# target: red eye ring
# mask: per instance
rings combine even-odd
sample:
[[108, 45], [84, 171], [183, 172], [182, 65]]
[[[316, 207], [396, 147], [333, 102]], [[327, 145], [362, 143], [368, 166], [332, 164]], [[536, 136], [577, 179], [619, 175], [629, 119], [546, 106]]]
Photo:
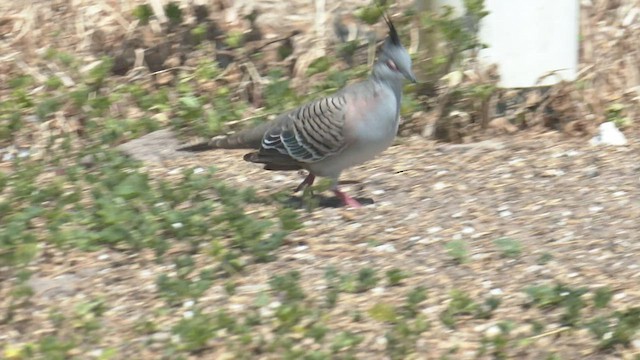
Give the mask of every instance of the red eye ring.
[[397, 65], [393, 61], [389, 59], [386, 63], [389, 68], [395, 71], [398, 71]]

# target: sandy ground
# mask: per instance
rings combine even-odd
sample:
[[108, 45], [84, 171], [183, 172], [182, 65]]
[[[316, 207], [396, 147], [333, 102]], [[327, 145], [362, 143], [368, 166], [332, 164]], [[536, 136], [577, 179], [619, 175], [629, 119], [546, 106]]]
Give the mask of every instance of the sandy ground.
[[[364, 267], [376, 268], [381, 276], [385, 270], [398, 267], [411, 275], [400, 287], [378, 287], [361, 294], [341, 294], [337, 307], [328, 314], [327, 325], [334, 331], [351, 330], [366, 338], [358, 347], [357, 359], [384, 359], [384, 333], [387, 327], [365, 315], [359, 323], [352, 320], [355, 309], [365, 313], [377, 301], [401, 306], [409, 289], [424, 285], [429, 297], [420, 307], [432, 325], [417, 341], [417, 349], [425, 359], [439, 358], [455, 347], [459, 358], [476, 358], [483, 334], [499, 321], [514, 321], [513, 339], [533, 338], [528, 345], [508, 347], [511, 358], [541, 359], [555, 351], [563, 359], [631, 358], [640, 348], [618, 348], [612, 353], [596, 352], [594, 337], [584, 329], [564, 330], [559, 323], [560, 310], [541, 310], [523, 307], [527, 300], [522, 290], [528, 285], [559, 283], [592, 289], [607, 286], [615, 292], [609, 309], [623, 309], [640, 304], [640, 190], [640, 169], [637, 137], [626, 147], [591, 147], [585, 139], [565, 139], [556, 133], [526, 134], [467, 145], [445, 145], [418, 138], [404, 138], [374, 161], [346, 172], [342, 179], [361, 181], [345, 187], [354, 197], [375, 202], [360, 209], [320, 207], [311, 212], [297, 210], [306, 226], [290, 235], [273, 263], [250, 265], [243, 274], [233, 279], [239, 285], [237, 293], [230, 297], [216, 284], [198, 302], [203, 309], [226, 309], [239, 314], [251, 307], [271, 276], [293, 270], [299, 271], [309, 298], [321, 302], [326, 291], [325, 270], [330, 264], [344, 272], [355, 272]], [[153, 253], [125, 253], [105, 250], [98, 253], [73, 252], [63, 255], [50, 249], [35, 267], [31, 283], [36, 292], [30, 312], [19, 311], [12, 327], [0, 326], [5, 341], [23, 342], [53, 331], [47, 316], [53, 308], [71, 309], [74, 304], [101, 296], [109, 306], [102, 319], [103, 334], [94, 346], [77, 350], [79, 355], [105, 347], [116, 347], [120, 358], [160, 358], [171, 325], [180, 319], [185, 309], [177, 308], [172, 314], [158, 311], [164, 304], [154, 284], [157, 275], [171, 268], [153, 262]], [[242, 151], [217, 151], [148, 165], [153, 176], [164, 176], [179, 167], [216, 165], [220, 177], [237, 186], [253, 185], [261, 195], [292, 188], [302, 179], [302, 174], [265, 172], [255, 165], [241, 161]], [[466, 291], [477, 301], [496, 294], [503, 301], [491, 319], [485, 320], [462, 316], [455, 331], [445, 327], [437, 317], [450, 302], [450, 292], [455, 289]], [[469, 261], [459, 265], [448, 255], [444, 244], [457, 238], [468, 242]], [[503, 236], [522, 243], [522, 254], [515, 258], [504, 258], [493, 242]], [[140, 335], [132, 330], [143, 318], [152, 318], [161, 325], [156, 335]], [[542, 336], [534, 336], [529, 320], [547, 324]], [[214, 348], [198, 357], [222, 356], [227, 349]], [[200, 261], [210, 261], [205, 254], [199, 254]], [[542, 264], [540, 259], [546, 257], [551, 260]]]

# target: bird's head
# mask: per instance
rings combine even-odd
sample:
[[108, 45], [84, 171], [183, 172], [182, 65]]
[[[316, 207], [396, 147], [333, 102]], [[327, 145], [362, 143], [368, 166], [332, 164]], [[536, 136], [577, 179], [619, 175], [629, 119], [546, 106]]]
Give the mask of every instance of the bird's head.
[[376, 71], [378, 77], [387, 79], [406, 79], [415, 83], [416, 79], [412, 69], [412, 60], [406, 48], [401, 44], [400, 39], [394, 25], [385, 14], [384, 18], [389, 28], [389, 33], [380, 50], [378, 57], [378, 65]]

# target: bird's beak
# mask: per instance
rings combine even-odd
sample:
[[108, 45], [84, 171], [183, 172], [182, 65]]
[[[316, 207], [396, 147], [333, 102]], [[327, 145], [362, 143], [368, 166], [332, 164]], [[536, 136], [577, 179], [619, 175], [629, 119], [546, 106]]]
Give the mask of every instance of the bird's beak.
[[414, 74], [410, 69], [408, 72], [404, 74], [405, 78], [412, 82], [412, 83], [416, 83], [417, 81], [417, 80]]

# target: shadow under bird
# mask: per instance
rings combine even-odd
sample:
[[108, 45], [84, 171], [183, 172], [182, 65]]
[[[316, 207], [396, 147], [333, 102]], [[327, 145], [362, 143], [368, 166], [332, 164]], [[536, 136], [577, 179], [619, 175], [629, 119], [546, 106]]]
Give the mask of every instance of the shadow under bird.
[[382, 46], [370, 75], [366, 80], [349, 85], [329, 96], [309, 102], [282, 114], [273, 120], [231, 135], [215, 137], [208, 141], [182, 147], [179, 151], [199, 152], [215, 149], [256, 149], [243, 157], [246, 161], [263, 164], [265, 170], [295, 170], [306, 169], [309, 173], [296, 191], [312, 185], [317, 176], [330, 178], [332, 182], [332, 191], [346, 206], [361, 207], [360, 203], [338, 188], [338, 180], [342, 171], [353, 166], [366, 162], [388, 148], [392, 143], [398, 130], [401, 99], [404, 80], [416, 81], [412, 69], [412, 63], [409, 53], [402, 45], [393, 23], [385, 15], [385, 19], [390, 31]]

